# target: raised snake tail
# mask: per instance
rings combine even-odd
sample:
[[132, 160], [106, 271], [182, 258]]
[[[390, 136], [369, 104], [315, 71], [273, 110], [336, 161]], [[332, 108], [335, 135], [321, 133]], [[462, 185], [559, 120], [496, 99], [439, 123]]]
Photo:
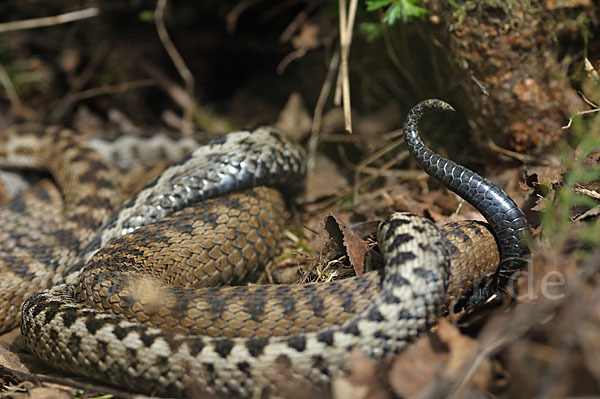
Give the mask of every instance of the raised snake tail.
[[526, 236], [530, 231], [527, 221], [523, 213], [513, 200], [502, 190], [476, 173], [466, 168], [440, 156], [425, 146], [421, 139], [418, 124], [422, 116], [428, 112], [435, 110], [446, 111], [454, 111], [454, 107], [443, 101], [432, 98], [419, 103], [410, 110], [404, 124], [404, 137], [410, 152], [422, 168], [441, 183], [464, 199], [481, 213], [491, 226], [493, 232], [497, 239], [501, 257], [501, 269], [509, 272], [520, 269], [530, 256], [529, 248], [526, 242]]

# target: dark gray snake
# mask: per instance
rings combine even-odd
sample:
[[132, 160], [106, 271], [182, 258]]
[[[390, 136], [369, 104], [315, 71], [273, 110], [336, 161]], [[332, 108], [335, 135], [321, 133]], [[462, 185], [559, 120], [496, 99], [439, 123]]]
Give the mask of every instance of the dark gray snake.
[[[259, 185], [283, 182], [290, 177], [297, 182], [303, 170], [302, 151], [277, 131], [265, 129], [257, 134], [237, 133], [204, 147], [170, 169], [111, 216], [102, 213], [96, 222], [85, 219], [89, 230], [102, 219], [105, 226], [96, 234], [87, 233], [69, 247], [78, 255], [55, 266], [69, 281], [28, 298], [23, 305], [21, 332], [31, 352], [59, 368], [141, 392], [171, 396], [184, 396], [192, 392], [245, 398], [295, 382], [326, 386], [332, 377], [347, 372], [352, 350], [360, 350], [372, 359], [394, 355], [434, 324], [445, 298], [451, 263], [448, 240], [432, 222], [408, 213], [394, 213], [379, 226], [378, 239], [385, 263], [384, 269], [353, 278], [326, 284], [210, 288], [193, 291], [194, 283], [187, 280], [193, 272], [181, 266], [206, 258], [220, 278], [237, 274], [238, 265], [248, 261], [265, 262], [276, 246], [268, 237], [282, 233], [278, 230], [285, 213], [282, 199], [269, 188], [243, 188], [237, 179]], [[527, 231], [527, 222], [518, 207], [504, 192], [471, 171], [433, 153], [419, 140], [417, 122], [429, 110], [452, 110], [448, 104], [438, 100], [427, 100], [412, 108], [403, 127], [408, 148], [424, 169], [478, 209], [489, 222], [497, 240], [503, 268], [516, 269], [530, 256], [522, 237]], [[196, 243], [191, 237], [207, 228], [222, 229], [208, 242]], [[161, 261], [175, 264], [176, 273], [143, 263], [160, 253]], [[232, 207], [224, 209], [216, 199], [197, 205], [206, 190], [208, 197], [223, 195]], [[216, 181], [218, 186], [246, 190], [239, 194], [225, 194], [221, 188], [212, 188]], [[67, 215], [68, 221], [82, 221], [77, 205]], [[184, 285], [173, 289], [152, 272]], [[201, 247], [206, 244], [212, 253], [218, 240], [220, 244], [213, 259]], [[175, 240], [185, 248], [169, 252], [169, 243]], [[150, 289], [150, 296], [135, 291], [146, 284]], [[243, 231], [244, 239], [228, 236], [233, 231]], [[192, 335], [182, 334], [182, 326], [189, 324]], [[207, 165], [219, 165], [217, 170], [200, 170]], [[88, 169], [83, 180], [89, 182], [92, 177]], [[74, 204], [83, 204], [73, 191]], [[113, 316], [108, 309], [129, 319]], [[288, 152], [297, 156], [288, 162]], [[108, 196], [108, 182], [102, 182]], [[90, 257], [82, 271], [78, 269]]]

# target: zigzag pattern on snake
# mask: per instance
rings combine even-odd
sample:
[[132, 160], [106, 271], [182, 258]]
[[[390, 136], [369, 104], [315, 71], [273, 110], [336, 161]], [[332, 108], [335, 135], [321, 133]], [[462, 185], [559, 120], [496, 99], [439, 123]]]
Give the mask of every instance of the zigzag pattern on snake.
[[[461, 281], [449, 271], [460, 270], [465, 259], [482, 252], [488, 261], [498, 255], [493, 236], [481, 225], [470, 223], [443, 231], [427, 220], [405, 213], [392, 214], [380, 227], [378, 237], [386, 268], [354, 278], [326, 284], [210, 288], [193, 291], [197, 286], [243, 277], [272, 256], [286, 217], [284, 202], [277, 190], [253, 185], [298, 183], [304, 171], [302, 150], [278, 131], [264, 127], [252, 133], [244, 132], [229, 135], [195, 151], [191, 156], [171, 168], [118, 209], [111, 167], [73, 135], [62, 131], [32, 132], [39, 140], [38, 148], [6, 146], [2, 157], [11, 165], [40, 159], [34, 167], [46, 164], [64, 193], [66, 207], [59, 226], [41, 204], [23, 224], [23, 229], [44, 222], [44, 230], [35, 238], [3, 231], [14, 245], [2, 248], [2, 265], [18, 284], [0, 287], [2, 294], [19, 286], [19, 292], [0, 304], [0, 325], [12, 327], [19, 319], [11, 312], [25, 297], [49, 284], [47, 270], [53, 270], [52, 289], [30, 297], [23, 306], [21, 330], [26, 344], [34, 354], [60, 368], [146, 393], [183, 396], [192, 388], [208, 394], [247, 397], [287, 381], [285, 374], [318, 385], [327, 384], [331, 377], [346, 372], [351, 351], [358, 348], [373, 358], [393, 355], [433, 324], [444, 301], [449, 280]], [[505, 267], [514, 268], [529, 255], [521, 237], [528, 227], [518, 207], [500, 190], [473, 173], [428, 151], [418, 137], [417, 122], [426, 110], [452, 108], [434, 99], [416, 105], [404, 126], [408, 146], [425, 169], [475, 205], [491, 223]], [[12, 203], [1, 217], [12, 217], [19, 207]], [[225, 194], [230, 188], [241, 191]], [[460, 250], [466, 241], [468, 250]]]

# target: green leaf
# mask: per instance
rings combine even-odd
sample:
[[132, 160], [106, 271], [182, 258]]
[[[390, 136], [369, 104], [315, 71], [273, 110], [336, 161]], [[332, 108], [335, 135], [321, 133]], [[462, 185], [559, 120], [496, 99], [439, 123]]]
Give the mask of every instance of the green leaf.
[[427, 9], [415, 5], [422, 0], [367, 0], [366, 4], [367, 6], [367, 11], [374, 11], [382, 8], [387, 7], [383, 17], [384, 22], [391, 26], [400, 18], [403, 22], [407, 22], [410, 17], [422, 17], [428, 14], [428, 10]]
[[383, 7], [387, 6], [396, 0], [368, 0], [366, 1], [367, 11], [374, 11]]
[[144, 10], [139, 13], [139, 19], [142, 21], [146, 22], [150, 22], [154, 20], [153, 12], [149, 10]]
[[360, 29], [365, 35], [368, 42], [372, 42], [378, 39], [382, 34], [382, 30], [380, 25], [376, 23], [361, 23], [360, 25]]

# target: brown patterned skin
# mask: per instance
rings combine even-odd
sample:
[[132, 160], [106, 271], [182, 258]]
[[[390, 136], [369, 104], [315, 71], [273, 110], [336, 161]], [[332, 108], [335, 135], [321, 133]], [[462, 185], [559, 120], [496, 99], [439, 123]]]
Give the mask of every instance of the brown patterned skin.
[[20, 319], [20, 310], [23, 300], [41, 289], [60, 283], [66, 270], [76, 262], [79, 251], [87, 245], [121, 201], [115, 182], [117, 173], [113, 167], [105, 161], [82, 140], [70, 131], [54, 128], [41, 129], [35, 125], [26, 125], [4, 131], [0, 137], [0, 165], [44, 169], [49, 171], [61, 189], [61, 195], [70, 206], [58, 215], [56, 206], [58, 202], [57, 191], [46, 182], [27, 191], [0, 209], [0, 217], [3, 227], [0, 232], [0, 332], [17, 327]]
[[450, 305], [463, 298], [471, 292], [477, 286], [495, 273], [500, 261], [500, 256], [495, 238], [489, 227], [486, 223], [470, 220], [446, 223], [439, 227], [443, 235], [448, 241], [448, 246], [451, 258], [451, 270], [449, 284], [446, 295], [446, 304]]

